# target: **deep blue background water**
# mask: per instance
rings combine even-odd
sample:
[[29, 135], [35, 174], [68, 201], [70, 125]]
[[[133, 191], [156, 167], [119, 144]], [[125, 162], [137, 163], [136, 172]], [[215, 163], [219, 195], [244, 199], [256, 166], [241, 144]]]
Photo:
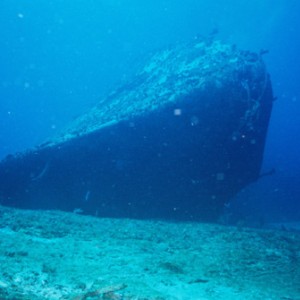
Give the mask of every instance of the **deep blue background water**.
[[242, 218], [276, 220], [300, 219], [300, 88], [299, 84], [300, 72], [300, 42], [299, 38], [300, 18], [300, 1], [296, 0], [184, 0], [76, 0], [32, 1], [2, 0], [0, 6], [0, 158], [10, 153], [23, 150], [43, 142], [46, 138], [63, 129], [68, 122], [95, 104], [97, 100], [123, 82], [130, 78], [151, 52], [157, 49], [179, 41], [186, 41], [199, 34], [206, 35], [217, 28], [219, 38], [235, 44], [240, 48], [252, 50], [269, 49], [270, 53], [265, 58], [273, 82], [274, 94], [278, 97], [273, 110], [266, 149], [263, 172], [275, 167], [276, 175], [262, 179], [241, 193], [233, 203], [232, 210]]

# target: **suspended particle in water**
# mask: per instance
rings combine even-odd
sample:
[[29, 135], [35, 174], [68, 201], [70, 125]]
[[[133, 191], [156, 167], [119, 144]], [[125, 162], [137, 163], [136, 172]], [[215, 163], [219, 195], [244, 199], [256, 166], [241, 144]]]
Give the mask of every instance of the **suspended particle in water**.
[[180, 116], [182, 114], [182, 110], [178, 108], [176, 109], [174, 109], [174, 115], [176, 116]]
[[216, 179], [219, 181], [223, 181], [225, 178], [225, 174], [223, 173], [217, 173], [216, 175]]
[[194, 116], [192, 116], [190, 120], [190, 122], [191, 126], [195, 126], [198, 125], [199, 121], [198, 117]]

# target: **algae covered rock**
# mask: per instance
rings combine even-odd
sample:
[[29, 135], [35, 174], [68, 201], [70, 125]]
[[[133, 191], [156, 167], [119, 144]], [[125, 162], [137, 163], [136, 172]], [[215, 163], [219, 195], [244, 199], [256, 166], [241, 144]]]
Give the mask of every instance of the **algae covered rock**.
[[2, 204], [23, 207], [74, 210], [99, 216], [149, 218], [157, 217], [168, 218], [213, 220], [217, 218], [223, 207], [239, 190], [259, 177], [268, 125], [273, 101], [271, 83], [261, 55], [247, 51], [242, 51], [233, 46], [216, 41], [198, 39], [186, 44], [180, 44], [155, 53], [131, 81], [115, 90], [89, 111], [70, 124], [65, 131], [36, 148], [3, 160], [0, 165], [0, 189]]

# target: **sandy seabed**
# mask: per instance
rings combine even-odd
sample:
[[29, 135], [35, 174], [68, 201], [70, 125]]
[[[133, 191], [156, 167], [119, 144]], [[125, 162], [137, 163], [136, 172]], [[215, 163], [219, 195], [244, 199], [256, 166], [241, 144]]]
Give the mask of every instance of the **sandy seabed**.
[[98, 218], [56, 211], [36, 211], [22, 210], [0, 207], [0, 300], [9, 299], [13, 300], [59, 299], [82, 300], [110, 299], [117, 300], [215, 300], [219, 299], [268, 300], [300, 300], [300, 233], [276, 230], [264, 230], [189, 222], [146, 221], [142, 220]]

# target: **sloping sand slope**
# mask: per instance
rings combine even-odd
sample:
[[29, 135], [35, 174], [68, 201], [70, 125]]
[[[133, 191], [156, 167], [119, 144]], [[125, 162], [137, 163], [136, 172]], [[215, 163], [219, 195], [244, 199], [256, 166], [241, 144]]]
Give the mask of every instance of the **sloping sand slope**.
[[198, 223], [175, 223], [160, 221], [143, 221], [123, 219], [101, 219], [92, 217], [53, 211], [31, 211], [17, 210], [0, 207], [0, 299], [70, 299], [74, 300], [89, 299], [119, 299], [128, 300], [197, 299], [201, 300], [214, 299], [252, 299], [300, 300], [300, 234], [273, 230], [259, 230]]

